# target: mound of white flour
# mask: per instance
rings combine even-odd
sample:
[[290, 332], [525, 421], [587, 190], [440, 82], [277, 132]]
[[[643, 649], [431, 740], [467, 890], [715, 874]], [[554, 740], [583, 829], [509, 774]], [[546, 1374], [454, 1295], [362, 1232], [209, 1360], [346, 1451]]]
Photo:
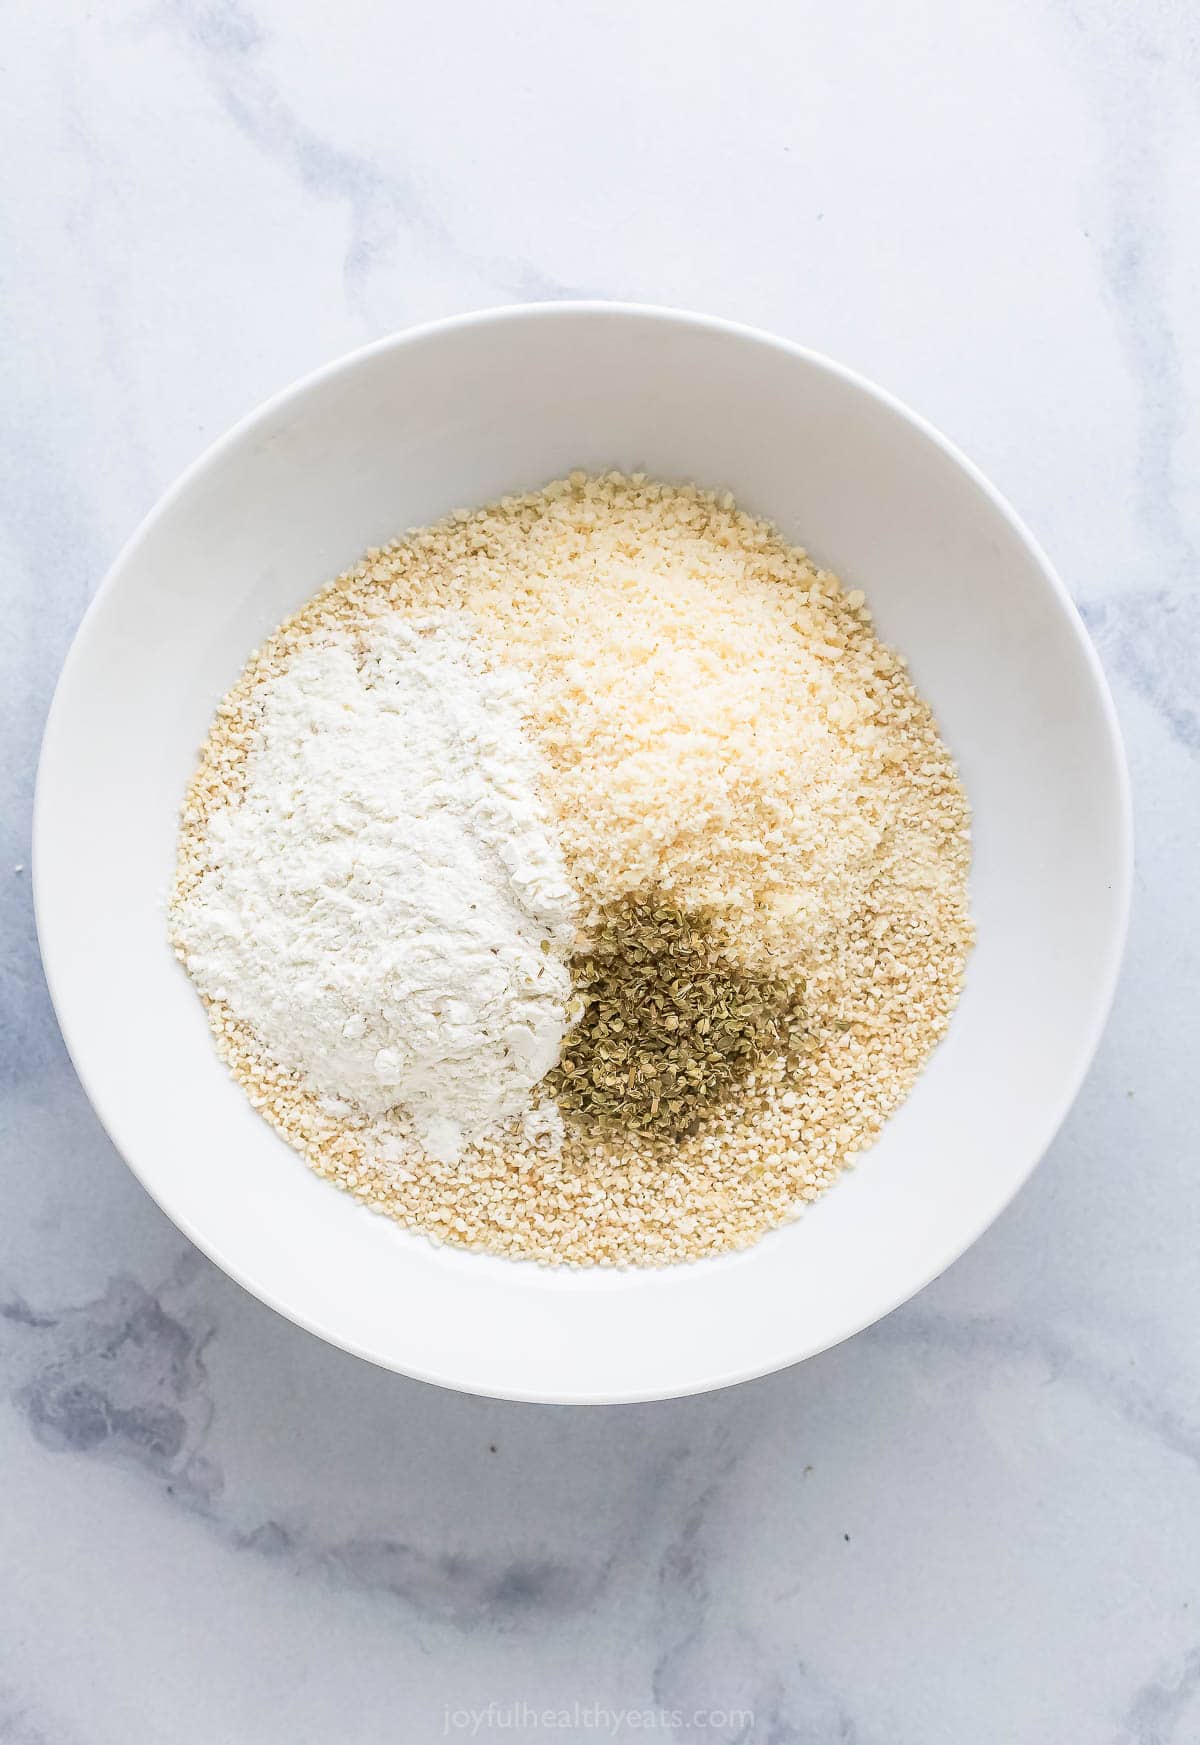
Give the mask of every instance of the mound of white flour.
[[247, 760], [245, 798], [211, 816], [206, 874], [173, 914], [174, 937], [201, 992], [226, 1002], [280, 1064], [297, 1071], [323, 1096], [350, 1103], [370, 1117], [400, 1107], [427, 1153], [447, 1161], [499, 1122], [530, 1111], [530, 1090], [555, 1062], [566, 1024], [574, 904], [552, 827], [537, 797], [535, 753], [522, 734], [520, 680], [485, 667], [465, 620], [450, 613], [414, 619], [392, 614], [374, 621], [365, 648], [343, 633], [330, 633], [304, 646], [260, 691], [261, 720]]

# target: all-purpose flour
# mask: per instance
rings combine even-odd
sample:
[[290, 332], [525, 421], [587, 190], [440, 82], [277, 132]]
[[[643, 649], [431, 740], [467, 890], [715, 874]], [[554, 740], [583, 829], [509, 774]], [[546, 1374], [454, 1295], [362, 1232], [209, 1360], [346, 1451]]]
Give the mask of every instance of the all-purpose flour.
[[261, 719], [249, 754], [244, 799], [209, 819], [207, 871], [175, 913], [175, 939], [201, 992], [227, 1003], [282, 1065], [300, 1072], [317, 1091], [375, 1118], [396, 1107], [407, 1113], [423, 1150], [445, 1162], [502, 1120], [532, 1112], [530, 1090], [556, 1061], [566, 1024], [574, 904], [555, 837], [537, 795], [535, 755], [522, 733], [520, 680], [485, 666], [464, 618], [445, 612], [417, 619], [390, 614], [373, 621], [366, 648], [333, 631], [302, 647], [260, 693]]

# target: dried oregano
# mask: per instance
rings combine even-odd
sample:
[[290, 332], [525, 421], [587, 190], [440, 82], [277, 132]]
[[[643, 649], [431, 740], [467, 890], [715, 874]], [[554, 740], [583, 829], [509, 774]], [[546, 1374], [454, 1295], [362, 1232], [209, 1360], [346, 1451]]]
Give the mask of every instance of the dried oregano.
[[628, 898], [604, 911], [570, 966], [580, 1014], [549, 1080], [564, 1114], [579, 1127], [630, 1130], [671, 1140], [693, 1132], [758, 1061], [785, 1049], [796, 1020], [796, 989], [787, 982], [746, 974], [723, 953], [708, 919], [650, 891]]

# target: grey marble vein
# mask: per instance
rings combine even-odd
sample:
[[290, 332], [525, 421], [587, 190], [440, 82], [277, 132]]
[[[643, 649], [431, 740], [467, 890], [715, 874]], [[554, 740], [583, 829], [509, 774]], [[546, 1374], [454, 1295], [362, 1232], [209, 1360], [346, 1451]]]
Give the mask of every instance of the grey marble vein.
[[1197, 699], [1196, 673], [1200, 667], [1200, 601], [1194, 592], [1184, 594], [1156, 588], [1145, 591], [1133, 591], [1083, 605], [1083, 617], [1095, 639], [1121, 673], [1152, 708], [1158, 711], [1179, 743], [1192, 752], [1200, 751], [1200, 703]]
[[208, 1325], [188, 1326], [131, 1278], [115, 1278], [101, 1300], [53, 1315], [19, 1311], [16, 1324], [46, 1334], [50, 1350], [40, 1356], [29, 1377], [15, 1391], [14, 1400], [38, 1441], [51, 1451], [93, 1454], [146, 1467], [179, 1499], [207, 1505], [218, 1482], [199, 1454], [212, 1410], [202, 1352], [213, 1329]]
[[449, 247], [449, 238], [440, 219], [410, 180], [382, 170], [377, 164], [327, 141], [297, 118], [260, 68], [264, 34], [250, 12], [236, 0], [177, 0], [172, 10], [191, 47], [200, 55], [234, 123], [258, 148], [281, 162], [309, 194], [345, 203], [351, 225], [344, 266], [348, 293], [357, 295], [374, 262], [386, 259], [406, 230], [415, 230], [438, 247]]
[[0, 1737], [9, 1745], [67, 1745], [65, 1737], [50, 1727], [16, 1689], [0, 1684]]
[[1188, 1736], [1195, 1723], [1196, 1700], [1200, 1687], [1200, 1646], [1187, 1653], [1180, 1663], [1149, 1680], [1137, 1690], [1130, 1704], [1124, 1725], [1119, 1735], [1120, 1745], [1172, 1745]]
[[968, 1367], [984, 1360], [1029, 1366], [1045, 1372], [1055, 1385], [1084, 1390], [1104, 1409], [1117, 1415], [1131, 1428], [1154, 1439], [1163, 1448], [1183, 1458], [1200, 1473], [1200, 1422], [1177, 1410], [1159, 1392], [1146, 1386], [1131, 1370], [1126, 1371], [1076, 1347], [1047, 1325], [1025, 1324], [999, 1315], [951, 1316], [926, 1313], [919, 1305], [907, 1307], [872, 1329], [868, 1337], [886, 1347], [911, 1346], [919, 1362], [930, 1363], [949, 1358]]
[[750, 1633], [742, 1634], [733, 1659], [723, 1638], [728, 1627], [713, 1618], [718, 1565], [705, 1541], [723, 1488], [736, 1481], [741, 1450], [725, 1436], [708, 1468], [710, 1477], [688, 1505], [661, 1558], [658, 1571], [659, 1655], [652, 1674], [655, 1703], [664, 1714], [683, 1717], [673, 1730], [680, 1740], [701, 1740], [712, 1731], [707, 1714], [714, 1711], [731, 1715], [722, 1735], [731, 1740], [759, 1739], [781, 1745], [817, 1738], [835, 1745], [870, 1745], [847, 1701], [828, 1688], [820, 1673], [806, 1665], [801, 1644], [781, 1658], [765, 1656]]
[[[1188, 487], [1186, 445], [1196, 384], [1194, 363], [1181, 341], [1172, 304], [1171, 279], [1175, 263], [1168, 196], [1170, 175], [1178, 168], [1177, 137], [1168, 125], [1170, 90], [1193, 91], [1200, 61], [1193, 32], [1178, 30], [1178, 13], [1170, 7], [1135, 9], [1108, 5], [1070, 10], [1076, 41], [1096, 65], [1105, 148], [1101, 176], [1109, 217], [1100, 257], [1104, 290], [1137, 393], [1137, 446], [1132, 481], [1132, 507], [1142, 550], [1135, 585], [1084, 607], [1086, 622], [1107, 656], [1190, 751], [1200, 749], [1196, 675], [1200, 662], [1200, 602], [1195, 591], [1200, 559], [1195, 519], [1182, 505]], [[1118, 60], [1111, 52], [1114, 32], [1124, 51]], [[1193, 146], [1189, 153], [1193, 173], [1200, 168]]]
[[214, 1406], [205, 1352], [216, 1331], [216, 1320], [190, 1289], [206, 1271], [190, 1249], [163, 1288], [151, 1292], [129, 1276], [116, 1276], [97, 1300], [52, 1310], [34, 1308], [15, 1292], [0, 1304], [0, 1320], [19, 1336], [2, 1353], [16, 1378], [10, 1397], [39, 1445], [55, 1454], [87, 1457], [139, 1471], [162, 1498], [199, 1516], [224, 1543], [306, 1577], [392, 1599], [411, 1612], [461, 1629], [529, 1627], [593, 1607], [613, 1573], [618, 1556], [565, 1558], [531, 1546], [496, 1556], [444, 1550], [386, 1530], [329, 1541], [299, 1515], [241, 1526], [222, 1506], [226, 1475], [207, 1451]]
[[[235, 126], [260, 150], [282, 164], [310, 195], [344, 204], [351, 228], [343, 259], [347, 297], [361, 308], [369, 275], [414, 241], [456, 261], [471, 262], [470, 251], [452, 234], [438, 210], [414, 177], [331, 142], [305, 123], [279, 94], [262, 66], [265, 34], [242, 0], [171, 0], [172, 13], [191, 48], [199, 54]], [[577, 297], [592, 294], [584, 287], [561, 282], [531, 263], [502, 259], [489, 263], [508, 288], [512, 300]]]

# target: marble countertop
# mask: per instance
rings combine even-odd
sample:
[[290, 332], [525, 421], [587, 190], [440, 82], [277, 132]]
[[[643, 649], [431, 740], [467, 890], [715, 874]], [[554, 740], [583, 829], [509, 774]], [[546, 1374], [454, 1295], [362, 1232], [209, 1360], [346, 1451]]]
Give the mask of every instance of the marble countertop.
[[[1200, 826], [1200, 415], [1200, 119], [1195, 12], [1182, 0], [931, 0], [925, 5], [510, 0], [387, 9], [369, 0], [115, 0], [101, 7], [18, 0], [5, 19], [1, 304], [9, 358], [4, 406], [0, 844], [3, 1196], [0, 1232], [0, 1740], [18, 1745], [192, 1745], [595, 1736], [892, 1745], [1182, 1745], [1200, 1737], [1200, 1183], [1195, 844]], [[1131, 942], [1113, 1018], [1084, 1093], [1032, 1184], [963, 1261], [888, 1321], [800, 1368], [714, 1396], [630, 1409], [537, 1409], [459, 1397], [374, 1370], [281, 1321], [200, 1258], [158, 1212], [110, 1147], [72, 1076], [38, 970], [27, 866], [34, 759], [53, 680], [86, 601], [120, 543], [183, 464], [254, 403], [332, 356], [412, 321], [493, 303], [581, 295], [672, 302], [789, 334], [870, 374], [931, 417], [974, 457], [1030, 520], [1082, 606], [1112, 678], [1133, 768], [1140, 849]]]

